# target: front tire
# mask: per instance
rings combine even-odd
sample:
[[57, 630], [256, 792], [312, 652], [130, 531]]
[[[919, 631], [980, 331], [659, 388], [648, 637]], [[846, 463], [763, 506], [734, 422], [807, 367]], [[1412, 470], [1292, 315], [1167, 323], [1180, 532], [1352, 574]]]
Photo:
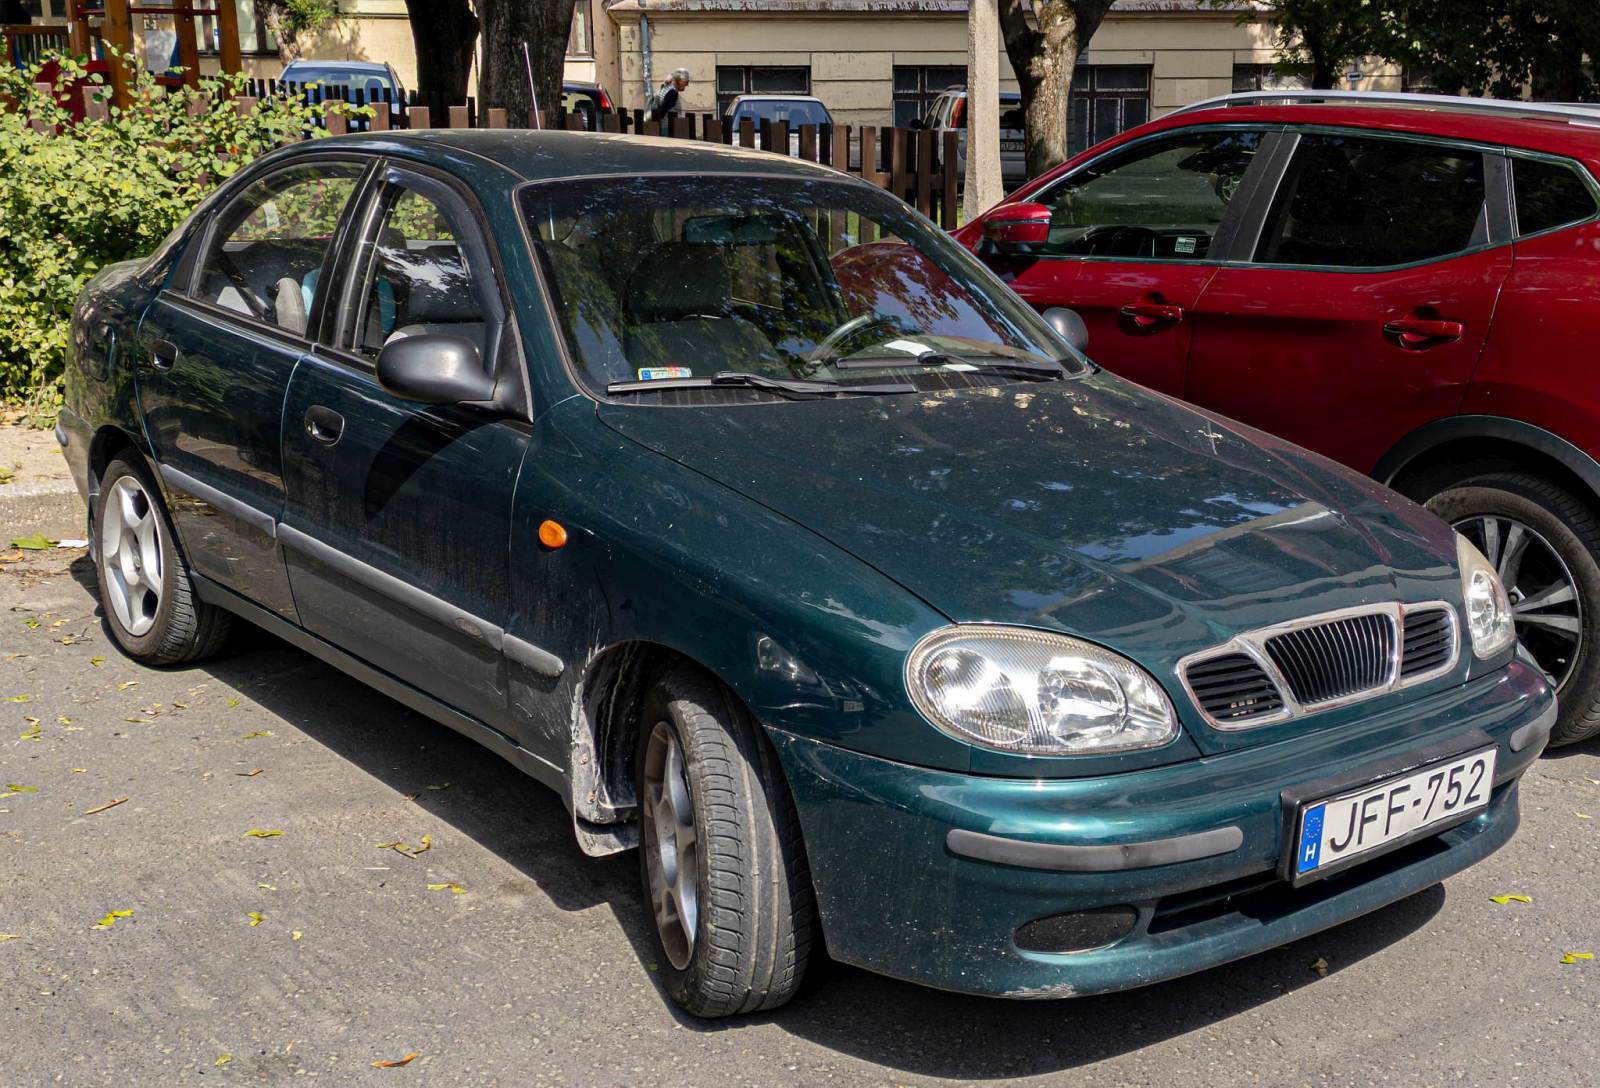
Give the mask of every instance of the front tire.
[[193, 661], [214, 654], [226, 641], [232, 617], [226, 612], [200, 601], [195, 594], [169, 518], [157, 489], [141, 463], [121, 456], [111, 461], [101, 478], [92, 527], [99, 594], [107, 625], [118, 644], [129, 656], [149, 665], [167, 665]]
[[1593, 509], [1565, 489], [1535, 474], [1509, 472], [1473, 477], [1428, 499], [1426, 506], [1468, 538], [1499, 571], [1512, 603], [1518, 637], [1556, 689], [1561, 710], [1549, 742], [1552, 747], [1580, 742], [1600, 733], [1600, 557], [1600, 523]]
[[672, 998], [696, 1017], [719, 1017], [775, 1008], [789, 1001], [802, 983], [810, 952], [814, 926], [813, 896], [797, 818], [773, 750], [751, 717], [723, 687], [697, 671], [684, 666], [665, 676], [646, 701], [640, 723], [636, 762], [641, 832], [641, 877], [662, 979]]

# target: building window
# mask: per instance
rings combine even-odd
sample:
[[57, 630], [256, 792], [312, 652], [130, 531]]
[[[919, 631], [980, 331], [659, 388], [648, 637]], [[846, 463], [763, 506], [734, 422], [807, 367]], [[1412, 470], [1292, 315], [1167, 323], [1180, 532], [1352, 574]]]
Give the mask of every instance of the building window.
[[964, 88], [966, 81], [966, 66], [894, 66], [893, 71], [893, 124], [897, 127], [907, 127], [911, 121], [925, 118], [935, 99], [941, 92], [953, 88]]
[[573, 7], [572, 20], [566, 52], [567, 56], [586, 57], [594, 56], [593, 39], [592, 10], [588, 0], [577, 0]]
[[1262, 91], [1307, 89], [1310, 83], [1304, 76], [1281, 73], [1271, 64], [1236, 64], [1233, 68], [1232, 91], [1236, 93]]
[[1080, 65], [1074, 71], [1070, 108], [1069, 153], [1075, 153], [1148, 120], [1150, 108], [1151, 68], [1143, 66]]
[[[234, 0], [236, 8], [240, 48], [243, 55], [279, 55], [278, 43], [269, 29], [263, 10], [265, 4], [258, 4], [256, 0]], [[220, 51], [220, 30], [216, 16], [202, 15], [197, 22], [198, 51], [203, 55], [216, 56]]]
[[1431, 69], [1407, 65], [1402, 69], [1402, 91], [1408, 93], [1419, 93], [1440, 94], [1444, 93], [1437, 86]]
[[810, 95], [810, 67], [720, 66], [716, 68], [718, 114], [725, 115], [732, 100], [742, 94], [773, 94]]

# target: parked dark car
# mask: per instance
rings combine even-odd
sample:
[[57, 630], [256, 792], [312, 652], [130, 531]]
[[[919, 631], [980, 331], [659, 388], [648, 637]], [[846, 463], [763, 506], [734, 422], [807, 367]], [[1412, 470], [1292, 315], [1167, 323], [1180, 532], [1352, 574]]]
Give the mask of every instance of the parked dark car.
[[1133, 380], [1275, 433], [1375, 477], [1440, 514], [1494, 561], [1511, 597], [1520, 639], [1557, 688], [1564, 709], [1551, 743], [1570, 744], [1600, 733], [1600, 391], [1592, 359], [1600, 328], [1600, 108], [1403, 95], [1280, 91], [1238, 95], [1186, 109], [1108, 140], [1042, 177], [958, 233], [1038, 309], [1069, 305], [1085, 318], [1094, 360]]
[[613, 111], [613, 103], [604, 86], [600, 83], [569, 80], [562, 83], [562, 107], [569, 113], [576, 113], [584, 118], [586, 127], [593, 129], [598, 128], [598, 118]]
[[1542, 750], [1556, 707], [1541, 672], [1517, 657], [1508, 604], [1492, 566], [1439, 519], [1351, 471], [1098, 370], [1071, 346], [1069, 314], [1036, 315], [949, 237], [882, 190], [815, 164], [719, 145], [577, 133], [470, 130], [325, 138], [271, 154], [238, 172], [148, 260], [103, 270], [75, 312], [59, 438], [87, 501], [105, 623], [126, 653], [151, 665], [195, 660], [222, 648], [232, 619], [251, 621], [481, 743], [561, 793], [582, 850], [600, 856], [638, 845], [663, 987], [690, 1011], [707, 1017], [774, 1007], [793, 995], [819, 942], [838, 960], [951, 990], [1022, 997], [1070, 996], [1143, 985], [1274, 947], [1416, 892], [1490, 854], [1516, 829], [1518, 778]]

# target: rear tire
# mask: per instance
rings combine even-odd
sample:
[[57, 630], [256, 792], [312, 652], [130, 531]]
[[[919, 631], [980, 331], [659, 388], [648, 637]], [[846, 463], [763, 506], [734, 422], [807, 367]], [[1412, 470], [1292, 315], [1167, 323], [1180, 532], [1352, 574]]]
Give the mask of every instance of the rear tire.
[[1600, 573], [1600, 521], [1590, 506], [1550, 480], [1530, 473], [1504, 472], [1468, 479], [1429, 498], [1425, 506], [1463, 533], [1500, 569], [1517, 616], [1518, 637], [1556, 684], [1560, 708], [1549, 746], [1578, 743], [1600, 733]]
[[773, 749], [752, 718], [723, 687], [696, 670], [682, 666], [664, 677], [644, 704], [636, 756], [641, 832], [641, 878], [661, 977], [671, 998], [696, 1017], [719, 1017], [775, 1008], [787, 1002], [800, 987], [810, 954], [814, 927], [814, 900], [797, 817]]
[[117, 643], [130, 656], [148, 665], [167, 665], [194, 661], [214, 654], [225, 644], [231, 625], [231, 614], [198, 600], [160, 493], [142, 464], [129, 456], [112, 459], [102, 476], [92, 524], [98, 590], [106, 623]]

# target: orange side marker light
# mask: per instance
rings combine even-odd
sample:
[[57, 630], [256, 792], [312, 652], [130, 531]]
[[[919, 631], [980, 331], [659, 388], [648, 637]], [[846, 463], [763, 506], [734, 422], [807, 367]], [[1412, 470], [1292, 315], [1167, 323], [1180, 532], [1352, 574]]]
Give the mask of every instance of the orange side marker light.
[[557, 549], [565, 545], [568, 539], [567, 529], [556, 521], [546, 519], [539, 525], [538, 536], [541, 543], [548, 548]]

